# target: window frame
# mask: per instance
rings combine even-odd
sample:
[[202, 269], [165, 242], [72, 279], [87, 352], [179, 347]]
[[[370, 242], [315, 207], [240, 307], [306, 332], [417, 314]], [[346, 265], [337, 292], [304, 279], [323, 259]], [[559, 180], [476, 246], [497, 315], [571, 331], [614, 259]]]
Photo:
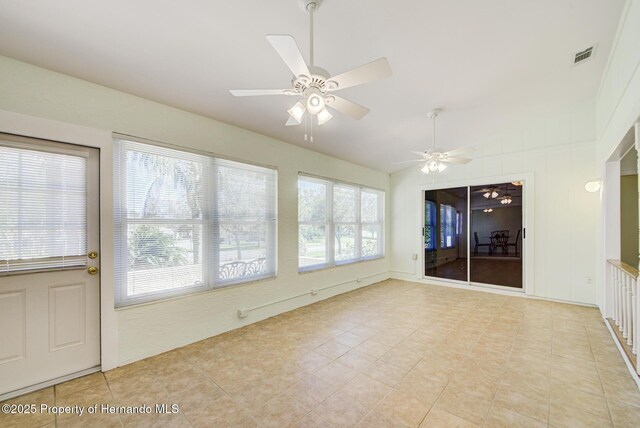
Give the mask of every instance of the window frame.
[[[150, 303], [202, 292], [211, 291], [270, 278], [277, 277], [277, 198], [278, 170], [274, 167], [249, 163], [235, 159], [229, 160], [207, 152], [202, 152], [142, 139], [114, 134], [114, 198], [114, 250], [115, 308], [123, 308], [140, 304]], [[218, 199], [217, 192], [217, 181], [218, 167], [228, 161], [238, 163], [249, 168], [260, 168], [273, 172], [273, 189], [267, 188], [267, 197], [273, 205], [273, 218], [262, 220], [256, 223], [266, 223], [267, 254], [266, 273], [225, 280], [220, 279], [219, 257], [215, 254], [220, 252], [219, 231], [220, 224], [248, 223], [244, 221], [219, 220], [215, 207]], [[128, 227], [132, 224], [201, 225], [201, 243], [202, 283], [173, 289], [152, 291], [139, 295], [129, 296], [127, 292], [128, 254]], [[127, 207], [127, 196], [126, 157], [128, 151], [171, 157], [176, 159], [200, 162], [202, 169], [202, 204], [200, 219], [185, 219], [163, 218], [151, 219], [126, 217]], [[161, 153], [166, 150], [171, 151], [166, 154]], [[149, 146], [146, 151], [144, 146]]]
[[[456, 248], [457, 224], [457, 211], [455, 207], [451, 205], [441, 203], [439, 212], [440, 218], [439, 226], [440, 236], [440, 249], [451, 249]], [[447, 211], [451, 212], [451, 223], [447, 219]], [[451, 238], [451, 245], [447, 245], [446, 240], [449, 235]], [[450, 229], [451, 234], [450, 235], [446, 232]], [[444, 216], [442, 215], [444, 210]]]
[[[297, 182], [303, 181], [319, 183], [324, 185], [326, 189], [326, 199], [324, 222], [300, 220], [298, 213], [297, 241], [298, 245], [298, 270], [299, 274], [372, 260], [380, 259], [385, 257], [385, 191], [383, 190], [323, 177], [320, 177], [299, 172]], [[325, 226], [325, 262], [300, 267], [300, 225]], [[355, 189], [355, 222], [335, 221], [334, 202], [334, 190], [335, 186]], [[336, 240], [335, 231], [337, 226], [355, 227], [354, 257], [342, 260], [336, 260], [335, 248]], [[380, 226], [379, 244], [380, 248], [379, 254], [368, 256], [362, 256], [362, 234], [363, 226]], [[376, 194], [378, 198], [377, 209], [377, 222], [362, 222], [362, 195], [363, 191]], [[298, 204], [300, 195], [298, 189]]]

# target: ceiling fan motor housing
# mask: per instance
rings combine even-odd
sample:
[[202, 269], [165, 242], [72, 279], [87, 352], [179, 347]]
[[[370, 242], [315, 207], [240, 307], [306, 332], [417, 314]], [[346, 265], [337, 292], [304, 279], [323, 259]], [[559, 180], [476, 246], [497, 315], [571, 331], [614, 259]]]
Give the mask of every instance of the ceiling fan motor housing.
[[313, 9], [314, 10], [318, 10], [322, 3], [322, 0], [299, 0], [299, 2], [304, 11], [309, 12]]

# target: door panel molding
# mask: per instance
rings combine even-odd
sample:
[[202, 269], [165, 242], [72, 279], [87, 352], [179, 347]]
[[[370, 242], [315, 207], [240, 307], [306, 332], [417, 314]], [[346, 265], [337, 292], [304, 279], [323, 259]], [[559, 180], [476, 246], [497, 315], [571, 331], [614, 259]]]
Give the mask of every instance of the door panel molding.
[[[0, 349], [0, 364], [3, 364], [26, 358], [26, 290], [9, 291], [0, 293], [0, 327], [0, 341], [3, 345]], [[11, 298], [15, 302], [10, 302]]]
[[49, 286], [49, 351], [53, 352], [64, 349], [85, 344], [86, 340], [86, 283], [78, 283], [74, 284]]

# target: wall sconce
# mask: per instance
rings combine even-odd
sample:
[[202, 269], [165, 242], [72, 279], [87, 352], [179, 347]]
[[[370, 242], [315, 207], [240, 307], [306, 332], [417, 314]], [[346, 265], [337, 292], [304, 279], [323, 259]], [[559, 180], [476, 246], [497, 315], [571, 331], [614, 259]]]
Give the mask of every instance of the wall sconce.
[[601, 180], [597, 179], [593, 179], [595, 180], [588, 181], [584, 186], [586, 191], [592, 193], [598, 192], [601, 188], [601, 184], [602, 184]]

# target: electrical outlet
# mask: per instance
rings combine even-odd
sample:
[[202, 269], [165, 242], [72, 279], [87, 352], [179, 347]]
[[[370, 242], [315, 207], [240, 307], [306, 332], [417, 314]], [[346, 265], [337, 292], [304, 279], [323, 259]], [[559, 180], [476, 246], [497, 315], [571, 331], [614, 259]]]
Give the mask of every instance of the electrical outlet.
[[239, 318], [245, 318], [248, 316], [249, 312], [249, 310], [247, 309], [238, 309], [237, 313]]
[[313, 295], [317, 295], [319, 291], [320, 290], [313, 288], [315, 289], [311, 289], [311, 294]]

